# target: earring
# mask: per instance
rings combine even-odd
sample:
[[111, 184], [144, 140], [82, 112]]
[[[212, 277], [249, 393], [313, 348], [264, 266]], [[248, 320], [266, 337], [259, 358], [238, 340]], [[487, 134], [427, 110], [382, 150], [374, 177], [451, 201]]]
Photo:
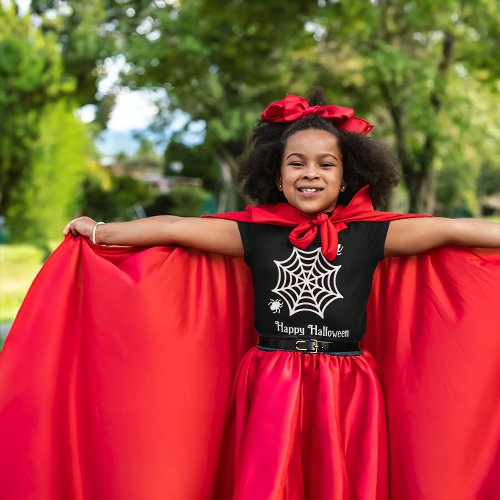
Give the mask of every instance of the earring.
[[347, 186], [346, 185], [342, 185], [340, 190], [342, 191], [340, 192], [344, 192], [345, 191]]
[[282, 190], [282, 185], [280, 182], [278, 186], [279, 190]]

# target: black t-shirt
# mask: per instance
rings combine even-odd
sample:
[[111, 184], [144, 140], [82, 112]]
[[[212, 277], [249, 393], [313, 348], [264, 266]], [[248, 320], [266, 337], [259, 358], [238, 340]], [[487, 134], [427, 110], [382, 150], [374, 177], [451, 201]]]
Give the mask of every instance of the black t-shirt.
[[273, 225], [238, 222], [244, 249], [244, 257], [252, 272], [255, 297], [255, 327], [261, 336], [285, 338], [315, 338], [319, 340], [359, 341], [365, 332], [366, 322], [366, 307], [371, 287], [373, 274], [377, 264], [384, 256], [384, 248], [389, 222], [355, 222], [339, 233], [338, 255], [333, 262], [328, 261], [321, 252], [319, 235], [304, 251], [291, 245], [288, 235], [293, 228]]

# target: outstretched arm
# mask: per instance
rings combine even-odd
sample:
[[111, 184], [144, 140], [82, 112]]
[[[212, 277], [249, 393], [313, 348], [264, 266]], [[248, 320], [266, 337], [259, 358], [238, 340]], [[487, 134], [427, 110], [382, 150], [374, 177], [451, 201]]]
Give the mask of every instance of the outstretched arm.
[[423, 252], [438, 247], [448, 245], [475, 247], [500, 247], [500, 224], [495, 222], [473, 219], [451, 219], [435, 217], [426, 218], [404, 219], [391, 221], [388, 232], [385, 245], [385, 256], [411, 255]]
[[[161, 245], [176, 245], [188, 247], [210, 252], [233, 256], [243, 256], [243, 249], [240, 235], [236, 222], [223, 219], [184, 217], [169, 216], [165, 215], [152, 217], [126, 222], [117, 222], [100, 225], [95, 229], [96, 243], [108, 245], [150, 246]], [[63, 230], [64, 236], [70, 232], [75, 235], [79, 234], [91, 238], [96, 222], [87, 216], [70, 221]]]

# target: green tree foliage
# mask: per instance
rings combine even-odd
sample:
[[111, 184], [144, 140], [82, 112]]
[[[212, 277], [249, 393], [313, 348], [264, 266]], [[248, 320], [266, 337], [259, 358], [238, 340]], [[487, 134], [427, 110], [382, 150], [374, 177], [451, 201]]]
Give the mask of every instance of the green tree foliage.
[[42, 246], [48, 241], [58, 241], [62, 236], [62, 228], [75, 211], [76, 195], [84, 173], [87, 169], [87, 164], [91, 149], [89, 134], [87, 128], [74, 116], [74, 106], [65, 100], [45, 106], [40, 121], [41, 125], [39, 135], [30, 152], [33, 165], [30, 181], [19, 193], [20, 202], [9, 206], [7, 213], [10, 220], [15, 221], [11, 226], [11, 234], [14, 240], [28, 240]]
[[39, 137], [40, 120], [48, 103], [55, 102], [73, 89], [73, 81], [62, 78], [62, 63], [56, 40], [53, 36], [44, 36], [32, 26], [28, 17], [19, 17], [12, 5], [0, 3], [0, 114], [2, 118], [0, 122], [0, 215], [7, 215], [10, 227], [15, 225], [9, 214], [21, 211], [24, 198], [24, 190], [30, 185], [33, 167], [33, 159], [31, 152]]
[[161, 8], [154, 2], [119, 27], [124, 30], [126, 54], [131, 66], [123, 81], [135, 87], [146, 85], [154, 87], [163, 86], [167, 90], [169, 102], [165, 115], [167, 122], [170, 117], [168, 112], [180, 108], [188, 113], [193, 121], [206, 121], [204, 151], [211, 152], [204, 159], [207, 170], [219, 172], [219, 178], [226, 179], [223, 199], [228, 201], [219, 205], [219, 209], [235, 208], [236, 196], [231, 182], [236, 166], [235, 159], [242, 151], [250, 130], [265, 103], [289, 91], [301, 92], [313, 80], [307, 76], [310, 64], [301, 57], [302, 52], [313, 46], [313, 36], [303, 29], [306, 16], [315, 10], [314, 2], [277, 0], [251, 2], [225, 1], [186, 0], [182, 2], [164, 2]]
[[[494, 116], [498, 116], [498, 86], [495, 97], [489, 93], [495, 86], [494, 78], [498, 75], [498, 65], [494, 60], [494, 53], [500, 37], [498, 2], [494, 0], [471, 2], [448, 0], [425, 2], [394, 0], [380, 0], [375, 2], [366, 0], [358, 2], [333, 2], [324, 6], [322, 17], [318, 17], [318, 24], [323, 30], [324, 54], [335, 54], [329, 59], [350, 70], [336, 74], [335, 83], [368, 101], [372, 112], [377, 116], [376, 123], [386, 123], [385, 132], [394, 137], [394, 145], [399, 157], [410, 199], [410, 209], [420, 211], [432, 211], [437, 169], [440, 165], [449, 170], [451, 161], [465, 169], [465, 158], [471, 159], [471, 151], [475, 151], [478, 157], [493, 131], [491, 118], [481, 112], [482, 104], [488, 103]], [[471, 170], [471, 162], [467, 161], [468, 174], [477, 176], [481, 161], [476, 161]], [[475, 133], [479, 124], [481, 133]]]
[[[377, 124], [374, 134], [392, 145], [400, 158], [411, 209], [431, 212], [436, 188], [440, 203], [451, 204], [461, 199], [472, 199], [481, 168], [498, 166], [499, 86], [500, 66], [497, 62], [500, 28], [498, 0], [467, 2], [460, 0], [360, 0], [355, 2], [344, 0], [293, 1], [283, 0], [89, 0], [32, 0], [31, 4], [39, 29], [0, 1], [0, 111], [5, 118], [0, 124], [0, 213], [22, 214], [21, 207], [30, 197], [34, 157], [31, 151], [38, 140], [40, 119], [49, 104], [71, 95], [79, 105], [95, 101], [96, 83], [107, 57], [122, 53], [128, 59], [122, 82], [131, 87], [166, 88], [168, 98], [158, 103], [162, 112], [156, 125], [160, 130], [175, 118], [174, 111], [180, 109], [190, 114], [186, 132], [192, 124], [204, 123], [203, 144], [188, 149], [183, 131], [175, 136], [165, 155], [166, 168], [172, 161], [183, 161], [183, 175], [202, 177], [208, 187], [219, 191], [219, 210], [234, 208], [238, 201], [232, 181], [237, 157], [242, 151], [252, 125], [264, 106], [288, 92], [304, 94], [312, 84], [322, 84], [333, 103], [356, 108], [356, 112]], [[100, 100], [98, 122], [103, 125], [115, 99], [111, 94]]]
[[77, 0], [31, 0], [31, 11], [33, 16], [37, 18], [42, 32], [50, 35], [57, 40], [60, 47], [62, 56], [63, 74], [76, 82], [74, 97], [80, 105], [95, 103], [97, 90], [96, 82], [102, 70], [102, 66], [105, 58], [115, 54], [117, 35], [114, 31], [115, 15], [125, 15], [121, 7], [122, 2], [118, 2], [99, 0], [88, 0], [84, 2]]

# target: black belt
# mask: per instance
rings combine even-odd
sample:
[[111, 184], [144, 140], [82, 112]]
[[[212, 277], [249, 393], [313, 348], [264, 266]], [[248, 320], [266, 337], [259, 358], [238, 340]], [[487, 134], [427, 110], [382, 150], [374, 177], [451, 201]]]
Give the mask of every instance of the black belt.
[[259, 345], [265, 347], [276, 349], [314, 353], [350, 352], [361, 351], [359, 343], [355, 342], [327, 341], [312, 339], [280, 338], [259, 337]]

